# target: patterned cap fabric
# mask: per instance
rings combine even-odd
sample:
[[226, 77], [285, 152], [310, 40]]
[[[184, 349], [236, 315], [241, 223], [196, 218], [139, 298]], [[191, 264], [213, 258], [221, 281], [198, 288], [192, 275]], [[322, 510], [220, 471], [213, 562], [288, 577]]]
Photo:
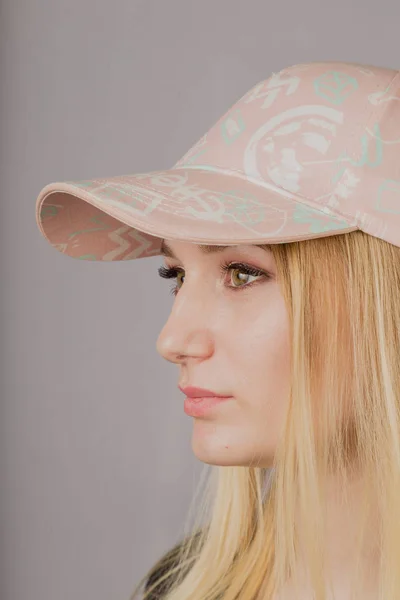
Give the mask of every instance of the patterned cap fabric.
[[42, 234], [55, 249], [73, 258], [102, 261], [127, 260], [159, 255], [162, 238], [211, 245], [270, 244], [304, 240], [347, 233], [357, 229], [400, 247], [400, 79], [398, 70], [354, 63], [328, 61], [301, 64], [287, 67], [255, 85], [227, 111], [171, 169], [111, 177], [52, 183], [42, 189], [36, 201], [36, 221]]

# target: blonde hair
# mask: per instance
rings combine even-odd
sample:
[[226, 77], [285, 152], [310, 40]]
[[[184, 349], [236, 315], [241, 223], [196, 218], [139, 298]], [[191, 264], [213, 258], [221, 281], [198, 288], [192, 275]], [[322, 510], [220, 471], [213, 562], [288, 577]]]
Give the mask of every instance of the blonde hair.
[[[381, 517], [378, 543], [380, 559], [379, 570], [380, 598], [400, 598], [400, 570], [398, 566], [400, 543], [399, 501], [400, 495], [400, 425], [399, 420], [400, 378], [400, 248], [358, 230], [347, 234], [269, 246], [276, 260], [277, 276], [287, 308], [291, 342], [291, 378], [287, 414], [283, 432], [271, 469], [249, 466], [206, 466], [206, 482], [199, 509], [195, 508], [195, 496], [184, 527], [184, 541], [159, 560], [130, 596], [134, 600], [144, 581], [158, 574], [158, 580], [148, 588], [142, 599], [155, 598], [154, 590], [169, 581], [162, 598], [166, 600], [257, 600], [272, 600], [289, 577], [298, 578], [296, 559], [298, 544], [296, 533], [295, 507], [299, 506], [306, 537], [305, 549], [310, 580], [316, 600], [327, 600], [323, 533], [326, 482], [331, 473], [340, 478], [345, 497], [348, 484], [356, 478], [362, 482], [365, 502], [360, 507], [360, 534], [368, 530], [368, 510], [374, 497]], [[189, 525], [193, 513], [196, 521]]]

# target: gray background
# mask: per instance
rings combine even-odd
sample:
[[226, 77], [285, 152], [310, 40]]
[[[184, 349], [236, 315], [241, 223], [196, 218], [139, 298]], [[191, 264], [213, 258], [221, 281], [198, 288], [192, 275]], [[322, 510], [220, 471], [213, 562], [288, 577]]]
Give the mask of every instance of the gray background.
[[0, 227], [1, 308], [0, 523], [0, 600], [126, 600], [141, 575], [180, 538], [183, 519], [197, 480], [204, 467], [191, 453], [192, 419], [183, 413], [183, 395], [177, 388], [180, 370], [157, 355], [155, 343], [173, 302], [168, 283], [157, 276], [160, 257], [116, 263], [84, 262], [61, 256], [40, 235], [35, 222], [35, 200], [41, 188], [52, 181], [98, 177], [169, 168], [252, 86], [285, 66], [307, 61], [340, 60], [400, 68], [399, 33], [399, 0], [373, 2], [364, 0], [298, 0], [271, 2], [264, 0], [112, 0], [0, 0]]

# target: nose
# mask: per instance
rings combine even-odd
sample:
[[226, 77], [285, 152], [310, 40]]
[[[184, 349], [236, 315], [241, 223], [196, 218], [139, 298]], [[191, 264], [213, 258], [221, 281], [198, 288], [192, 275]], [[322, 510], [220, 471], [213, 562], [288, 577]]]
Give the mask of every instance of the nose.
[[213, 337], [210, 327], [211, 323], [210, 310], [212, 313], [211, 300], [205, 302], [203, 294], [190, 295], [187, 289], [180, 289], [176, 298], [169, 317], [158, 337], [156, 344], [157, 351], [165, 360], [175, 363], [181, 363], [190, 357], [198, 359], [206, 359], [211, 355], [214, 349]]

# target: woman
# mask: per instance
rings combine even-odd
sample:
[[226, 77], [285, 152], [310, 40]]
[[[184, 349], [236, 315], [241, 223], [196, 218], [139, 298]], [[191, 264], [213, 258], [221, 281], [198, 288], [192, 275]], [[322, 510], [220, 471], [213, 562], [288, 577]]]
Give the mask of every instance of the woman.
[[[126, 176], [49, 184], [38, 194], [36, 220], [43, 235], [58, 251], [77, 259], [110, 261], [165, 256], [159, 275], [174, 280], [172, 312], [157, 341], [157, 349], [165, 359], [178, 365], [186, 412], [193, 417], [192, 448], [198, 459], [213, 466], [194, 525], [185, 525], [187, 535], [146, 574], [133, 593], [133, 600], [145, 584], [144, 600], [270, 600], [347, 598], [400, 598], [400, 524], [398, 502], [400, 495], [400, 136], [400, 73], [394, 69], [343, 62], [319, 62], [290, 66], [253, 87], [169, 170]], [[225, 398], [198, 400], [195, 385]]]

